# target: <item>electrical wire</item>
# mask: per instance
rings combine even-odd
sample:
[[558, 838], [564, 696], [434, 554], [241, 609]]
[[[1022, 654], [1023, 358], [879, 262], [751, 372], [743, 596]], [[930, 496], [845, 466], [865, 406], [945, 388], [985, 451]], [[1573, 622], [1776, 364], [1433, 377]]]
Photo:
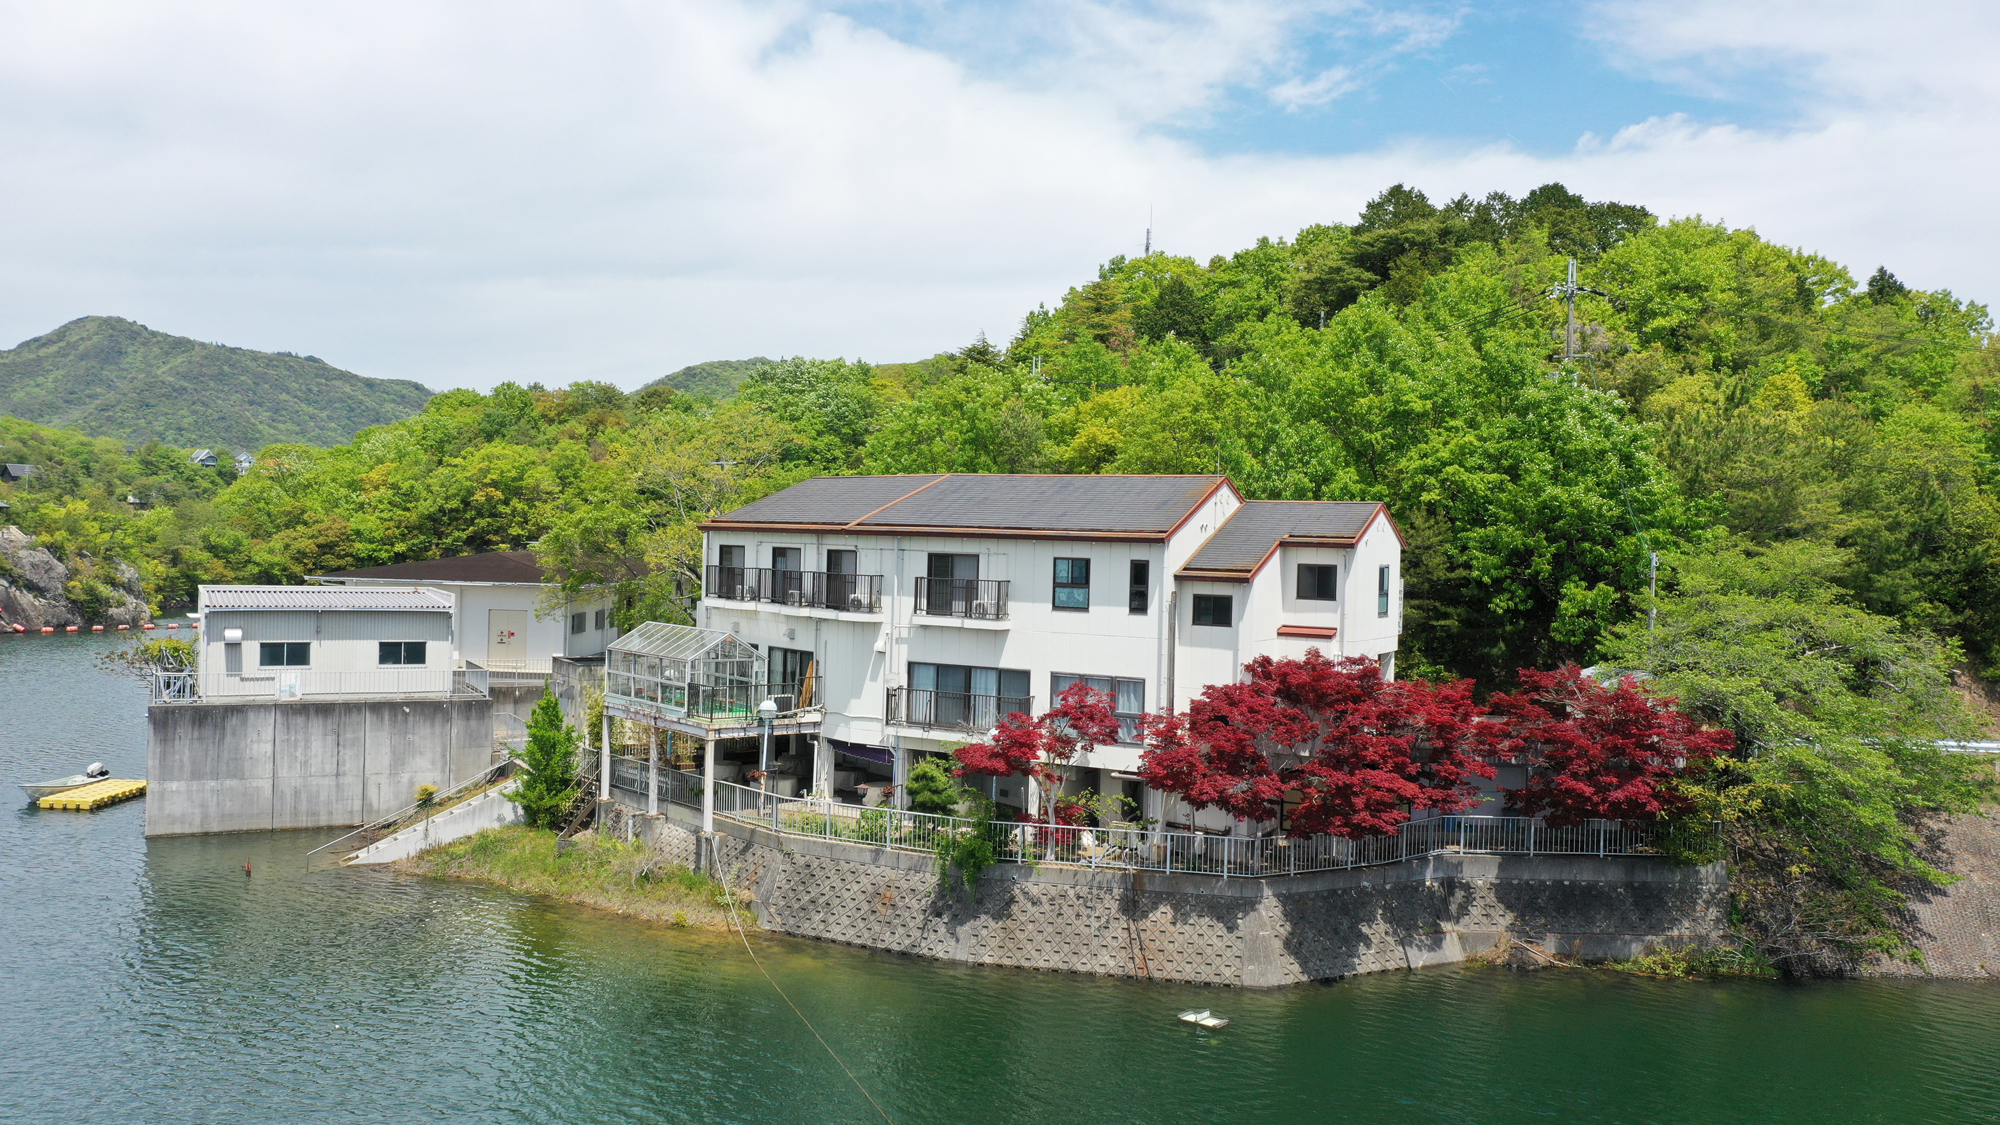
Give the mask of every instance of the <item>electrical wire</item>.
[[753, 963], [771, 986], [812, 1033], [822, 1046], [886, 1123], [893, 1125], [891, 1118], [810, 1021], [777, 983], [758, 958], [750, 944], [735, 907], [734, 892], [724, 887], [731, 920], [735, 925], [743, 944]]

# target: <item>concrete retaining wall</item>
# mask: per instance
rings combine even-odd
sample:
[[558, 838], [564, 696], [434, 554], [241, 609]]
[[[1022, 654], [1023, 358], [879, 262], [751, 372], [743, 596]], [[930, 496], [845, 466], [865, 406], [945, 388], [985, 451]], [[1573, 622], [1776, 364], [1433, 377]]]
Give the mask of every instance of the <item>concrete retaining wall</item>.
[[[1437, 856], [1395, 865], [1266, 880], [998, 865], [985, 872], [972, 895], [939, 885], [929, 856], [829, 840], [789, 837], [720, 820], [712, 858], [723, 878], [752, 894], [760, 921], [775, 931], [949, 960], [1239, 986], [1270, 986], [1459, 961], [1512, 941], [1587, 960], [1613, 958], [1720, 934], [1726, 917], [1727, 885], [1723, 867], [1677, 868], [1648, 858]], [[699, 818], [677, 807], [654, 819], [621, 809], [608, 811], [607, 830], [624, 832], [624, 818], [677, 862], [694, 863]]]
[[205, 702], [156, 705], [149, 709], [147, 835], [348, 826], [370, 822], [409, 806], [422, 783], [448, 789], [492, 764], [493, 708], [487, 699], [417, 700]]
[[465, 837], [485, 829], [520, 823], [524, 818], [520, 805], [506, 797], [519, 785], [517, 777], [359, 850], [348, 862], [352, 865], [386, 864]]

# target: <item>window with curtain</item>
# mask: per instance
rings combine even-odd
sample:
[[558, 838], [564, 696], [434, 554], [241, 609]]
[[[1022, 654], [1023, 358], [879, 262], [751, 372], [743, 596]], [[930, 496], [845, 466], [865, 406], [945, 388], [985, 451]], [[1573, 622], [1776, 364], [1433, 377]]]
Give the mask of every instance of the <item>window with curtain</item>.
[[1054, 563], [1054, 581], [1053, 602], [1054, 608], [1088, 610], [1090, 603], [1089, 594], [1090, 560], [1086, 558], [1055, 558]]
[[1005, 716], [1016, 711], [1033, 714], [1028, 672], [1024, 670], [914, 662], [908, 664], [910, 690], [905, 709], [906, 722], [952, 726], [984, 731], [994, 727]]
[[1140, 679], [1078, 675], [1057, 672], [1051, 675], [1051, 707], [1062, 691], [1079, 682], [1097, 690], [1111, 693], [1113, 697], [1113, 709], [1120, 722], [1120, 741], [1130, 743], [1139, 742], [1138, 721], [1145, 713], [1145, 694], [1144, 681]]

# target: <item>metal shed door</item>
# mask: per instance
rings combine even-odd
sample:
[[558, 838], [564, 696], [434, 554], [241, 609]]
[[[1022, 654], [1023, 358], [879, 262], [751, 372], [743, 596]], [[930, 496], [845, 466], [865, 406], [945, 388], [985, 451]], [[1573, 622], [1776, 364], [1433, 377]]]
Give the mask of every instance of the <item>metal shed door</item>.
[[524, 610], [489, 609], [488, 666], [523, 668], [528, 657], [527, 646], [528, 612]]

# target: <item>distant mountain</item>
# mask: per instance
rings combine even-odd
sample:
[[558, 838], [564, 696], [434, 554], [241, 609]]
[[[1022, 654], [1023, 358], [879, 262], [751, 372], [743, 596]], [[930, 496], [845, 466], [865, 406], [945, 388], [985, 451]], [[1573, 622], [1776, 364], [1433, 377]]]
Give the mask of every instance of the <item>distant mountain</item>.
[[169, 335], [120, 317], [82, 317], [0, 354], [0, 414], [135, 441], [154, 439], [173, 446], [255, 450], [279, 442], [332, 446], [346, 442], [362, 428], [407, 418], [421, 410], [432, 392], [415, 382], [366, 378], [331, 366], [316, 357], [253, 351]]
[[667, 386], [679, 391], [709, 396], [716, 399], [725, 399], [733, 396], [752, 371], [773, 361], [763, 356], [744, 360], [715, 360], [689, 366], [649, 383], [646, 387]]

